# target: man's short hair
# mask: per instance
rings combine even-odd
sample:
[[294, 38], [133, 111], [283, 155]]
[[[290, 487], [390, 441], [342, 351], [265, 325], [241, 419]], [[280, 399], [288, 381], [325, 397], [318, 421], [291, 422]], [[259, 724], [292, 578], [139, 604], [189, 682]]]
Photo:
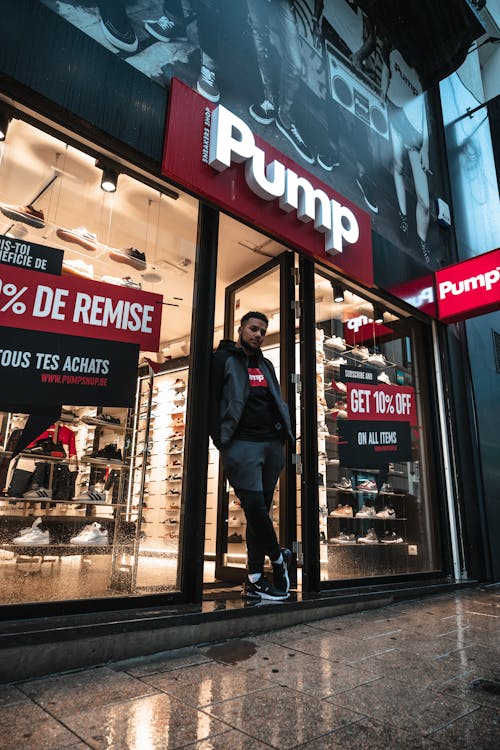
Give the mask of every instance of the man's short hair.
[[264, 321], [267, 328], [269, 321], [266, 315], [260, 312], [256, 311], [251, 311], [246, 313], [245, 313], [241, 319], [240, 324], [243, 326], [249, 319], [254, 318]]

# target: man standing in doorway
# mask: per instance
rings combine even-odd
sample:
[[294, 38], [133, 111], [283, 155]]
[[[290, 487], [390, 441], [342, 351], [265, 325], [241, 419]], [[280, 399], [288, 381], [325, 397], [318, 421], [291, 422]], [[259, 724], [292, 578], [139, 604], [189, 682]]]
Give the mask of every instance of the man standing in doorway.
[[[248, 599], [282, 600], [288, 598], [290, 583], [287, 569], [292, 556], [290, 550], [280, 548], [269, 513], [275, 487], [284, 464], [284, 440], [293, 438], [288, 408], [282, 397], [273, 364], [262, 355], [261, 346], [268, 329], [268, 319], [263, 313], [252, 311], [243, 315], [238, 332], [238, 341], [222, 340], [213, 357], [211, 380], [212, 400], [210, 418], [210, 430], [213, 441], [220, 453], [226, 475], [241, 503], [247, 522], [246, 536], [248, 559], [248, 572], [243, 589], [243, 596]], [[273, 583], [266, 579], [263, 573], [266, 554], [272, 563]]]

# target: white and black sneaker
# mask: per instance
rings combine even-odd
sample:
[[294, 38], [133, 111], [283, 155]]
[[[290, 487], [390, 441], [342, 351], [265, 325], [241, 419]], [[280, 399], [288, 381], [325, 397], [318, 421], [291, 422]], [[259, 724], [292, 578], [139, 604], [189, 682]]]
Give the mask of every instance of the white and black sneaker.
[[200, 75], [197, 81], [197, 91], [208, 100], [215, 103], [220, 100], [220, 92], [217, 85], [215, 72], [203, 64], [201, 67]]
[[291, 143], [302, 158], [308, 163], [312, 165], [315, 161], [314, 156], [302, 137], [298, 129], [294, 123], [292, 123], [288, 126], [285, 125], [282, 120], [279, 111], [276, 116], [276, 126], [280, 131]]
[[276, 114], [275, 106], [268, 98], [259, 103], [250, 105], [249, 112], [253, 119], [262, 124], [266, 125], [270, 124], [275, 120]]
[[273, 584], [275, 588], [283, 592], [288, 593], [290, 588], [290, 582], [288, 570], [292, 557], [292, 552], [286, 548], [281, 551], [283, 559], [283, 563], [272, 563], [273, 575]]
[[379, 210], [371, 185], [366, 178], [360, 176], [356, 178], [356, 184], [361, 192], [365, 203], [367, 206], [373, 213], [378, 214]]
[[186, 27], [184, 23], [177, 22], [165, 15], [157, 19], [146, 20], [144, 24], [146, 31], [152, 36], [161, 42], [180, 41], [187, 41]]
[[138, 48], [138, 40], [123, 6], [119, 3], [111, 5], [106, 16], [102, 16], [101, 23], [101, 28], [106, 39], [115, 47], [121, 50], [132, 53], [136, 52]]
[[257, 581], [251, 582], [248, 577], [246, 579], [243, 585], [242, 597], [251, 600], [258, 600], [262, 599], [266, 600], [277, 601], [288, 599], [289, 594], [282, 590], [276, 588], [262, 575]]

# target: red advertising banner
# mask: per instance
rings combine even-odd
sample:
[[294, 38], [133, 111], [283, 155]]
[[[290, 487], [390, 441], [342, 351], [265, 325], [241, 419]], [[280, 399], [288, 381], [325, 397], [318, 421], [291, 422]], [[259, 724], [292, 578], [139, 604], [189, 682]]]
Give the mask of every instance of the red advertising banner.
[[371, 224], [368, 214], [252, 132], [249, 126], [224, 107], [209, 102], [177, 79], [172, 79], [161, 173], [194, 193], [214, 202], [230, 213], [314, 258], [368, 285], [373, 286], [373, 270]]
[[85, 279], [50, 275], [44, 273], [23, 270], [5, 265], [0, 267], [0, 325], [6, 327], [139, 344], [142, 350], [157, 351], [159, 347], [160, 330], [162, 311], [162, 296]]
[[348, 418], [352, 420], [391, 421], [409, 422], [412, 426], [416, 424], [415, 389], [407, 386], [355, 384], [350, 382], [347, 385], [347, 408]]
[[480, 315], [500, 309], [500, 248], [442, 269], [435, 272], [439, 320], [449, 323]]

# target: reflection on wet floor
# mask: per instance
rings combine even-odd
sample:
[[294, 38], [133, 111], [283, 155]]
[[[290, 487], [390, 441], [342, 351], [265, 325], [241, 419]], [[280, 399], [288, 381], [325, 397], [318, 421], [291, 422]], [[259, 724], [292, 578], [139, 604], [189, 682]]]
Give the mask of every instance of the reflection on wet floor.
[[[261, 750], [272, 748], [340, 749], [473, 748], [477, 750], [492, 750], [500, 746], [500, 586], [466, 590], [325, 619], [215, 643], [184, 648], [104, 666], [0, 687], [1, 749], [6, 750], [82, 748], [146, 750], [188, 747], [197, 750]], [[279, 624], [279, 607], [271, 611]]]

